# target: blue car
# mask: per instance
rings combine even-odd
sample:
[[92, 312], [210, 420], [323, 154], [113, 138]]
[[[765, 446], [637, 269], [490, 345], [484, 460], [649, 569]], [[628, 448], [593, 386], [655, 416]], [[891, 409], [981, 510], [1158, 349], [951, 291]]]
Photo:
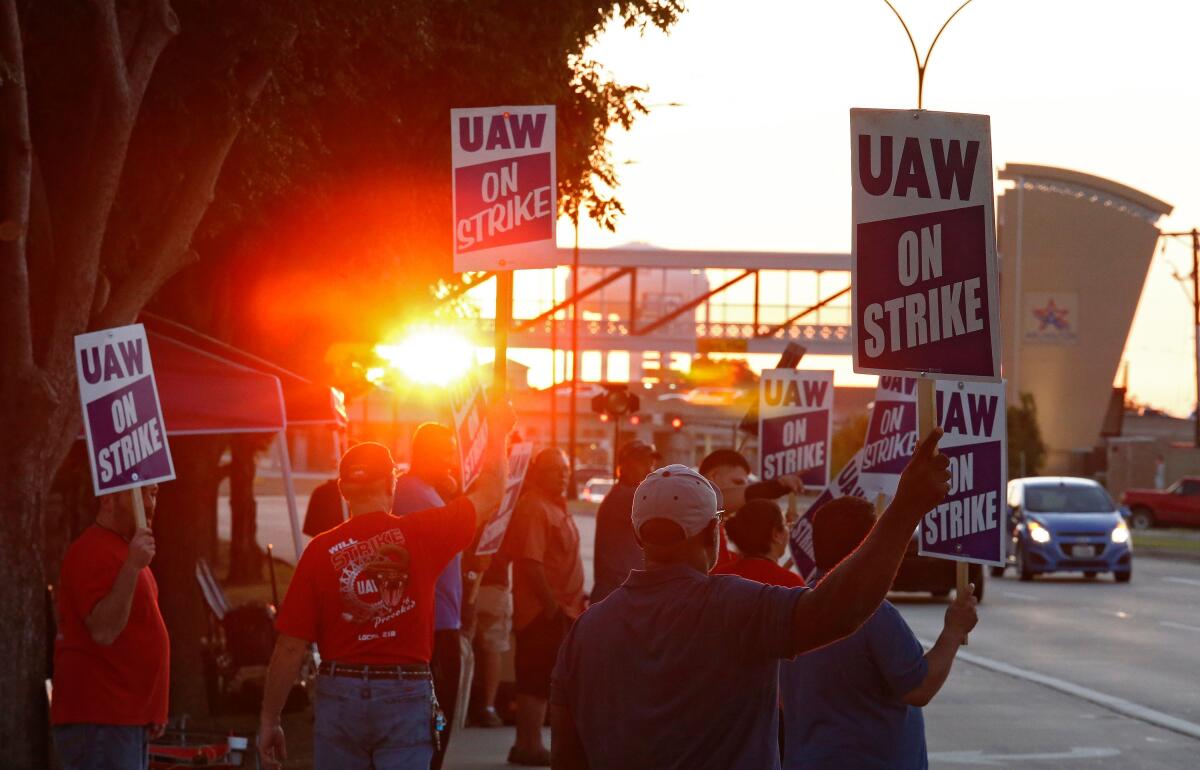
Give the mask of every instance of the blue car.
[[1012, 534], [1007, 563], [1016, 568], [1021, 580], [1031, 580], [1035, 575], [1059, 572], [1082, 572], [1089, 578], [1103, 572], [1111, 572], [1117, 582], [1128, 582], [1132, 574], [1132, 545], [1129, 529], [1118, 505], [1102, 486], [1089, 479], [1065, 477], [1037, 477], [1011, 480], [1008, 487], [1008, 508]]

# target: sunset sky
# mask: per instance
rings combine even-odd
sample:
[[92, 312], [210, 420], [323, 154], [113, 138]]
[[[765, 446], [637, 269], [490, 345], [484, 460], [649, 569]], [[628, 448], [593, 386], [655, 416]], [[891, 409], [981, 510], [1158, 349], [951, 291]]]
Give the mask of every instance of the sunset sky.
[[[848, 112], [851, 107], [909, 108], [916, 105], [916, 77], [912, 51], [900, 25], [881, 0], [813, 2], [695, 0], [670, 35], [612, 28], [592, 50], [620, 82], [649, 85], [648, 104], [681, 103], [679, 107], [658, 107], [627, 133], [613, 135], [627, 213], [615, 235], [587, 226], [580, 235], [583, 247], [601, 247], [636, 242], [669, 248], [823, 251], [849, 251], [850, 211]], [[1194, 92], [1200, 65], [1195, 53], [1200, 3], [1151, 0], [1130, 4], [1090, 0], [975, 0], [950, 25], [933, 54], [926, 77], [925, 108], [991, 114], [994, 164], [1031, 163], [1072, 168], [1127, 184], [1176, 206], [1159, 224], [1164, 231], [1200, 227], [1200, 101]], [[1164, 253], [1156, 253], [1126, 350], [1134, 397], [1178, 414], [1190, 413], [1194, 396], [1190, 300], [1172, 274], [1190, 272], [1190, 243], [1171, 239]], [[960, 2], [898, 0], [923, 55], [936, 30]], [[559, 244], [570, 245], [573, 233], [560, 222]]]

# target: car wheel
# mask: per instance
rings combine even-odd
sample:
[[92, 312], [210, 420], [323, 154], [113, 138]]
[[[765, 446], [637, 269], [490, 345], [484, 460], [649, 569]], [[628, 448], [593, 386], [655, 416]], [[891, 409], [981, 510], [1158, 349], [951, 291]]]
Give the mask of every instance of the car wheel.
[[990, 569], [991, 576], [995, 578], [999, 578], [1004, 576], [1005, 571], [1005, 567], [996, 566], [992, 566]]
[[1082, 574], [1084, 574], [1085, 579], [1094, 579], [1097, 575], [1097, 571], [1086, 571]]
[[1154, 527], [1154, 515], [1152, 511], [1145, 507], [1140, 506], [1132, 509], [1130, 520], [1131, 525], [1134, 529], [1141, 530], [1146, 530]]
[[1117, 583], [1127, 583], [1131, 580], [1132, 570], [1127, 570], [1129, 571], [1117, 572], [1114, 573], [1114, 578]]
[[1028, 569], [1024, 553], [1024, 548], [1019, 546], [1016, 552], [1016, 567], [1020, 580], [1026, 582], [1030, 581], [1034, 578], [1034, 573]]

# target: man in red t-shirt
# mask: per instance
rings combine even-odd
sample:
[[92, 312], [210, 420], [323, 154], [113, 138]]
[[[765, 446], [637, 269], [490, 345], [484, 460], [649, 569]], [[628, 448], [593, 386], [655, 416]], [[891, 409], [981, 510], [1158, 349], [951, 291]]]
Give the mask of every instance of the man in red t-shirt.
[[51, 718], [56, 748], [63, 769], [102, 767], [145, 768], [148, 762], [147, 739], [160, 736], [168, 718], [169, 637], [157, 604], [157, 584], [148, 566], [156, 551], [150, 528], [137, 529], [132, 494], [141, 494], [148, 523], [152, 520], [157, 494], [157, 484], [101, 496], [96, 521], [69, 547], [62, 566], [57, 594], [58, 633], [56, 637]]
[[309, 644], [316, 642], [321, 658], [316, 689], [313, 765], [319, 770], [428, 768], [438, 731], [444, 727], [430, 681], [436, 579], [454, 555], [469, 545], [477, 528], [488, 520], [501, 501], [506, 477], [505, 437], [511, 426], [511, 409], [492, 414], [488, 452], [482, 475], [468, 494], [445, 506], [398, 517], [390, 514], [395, 486], [394, 463], [387, 448], [377, 443], [360, 443], [346, 452], [339, 465], [339, 488], [348, 505], [351, 519], [313, 539], [302, 555], [277, 618], [278, 637], [268, 673], [260, 719], [259, 752], [267, 768], [279, 768], [287, 752], [279, 717]]

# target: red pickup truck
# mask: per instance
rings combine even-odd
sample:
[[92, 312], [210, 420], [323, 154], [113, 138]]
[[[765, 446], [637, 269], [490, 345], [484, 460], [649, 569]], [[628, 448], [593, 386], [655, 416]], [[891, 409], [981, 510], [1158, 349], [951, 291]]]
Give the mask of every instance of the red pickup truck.
[[1127, 490], [1122, 497], [1122, 502], [1129, 507], [1131, 514], [1130, 523], [1136, 529], [1146, 529], [1153, 526], [1200, 526], [1200, 477], [1184, 477], [1164, 490], [1136, 489]]

